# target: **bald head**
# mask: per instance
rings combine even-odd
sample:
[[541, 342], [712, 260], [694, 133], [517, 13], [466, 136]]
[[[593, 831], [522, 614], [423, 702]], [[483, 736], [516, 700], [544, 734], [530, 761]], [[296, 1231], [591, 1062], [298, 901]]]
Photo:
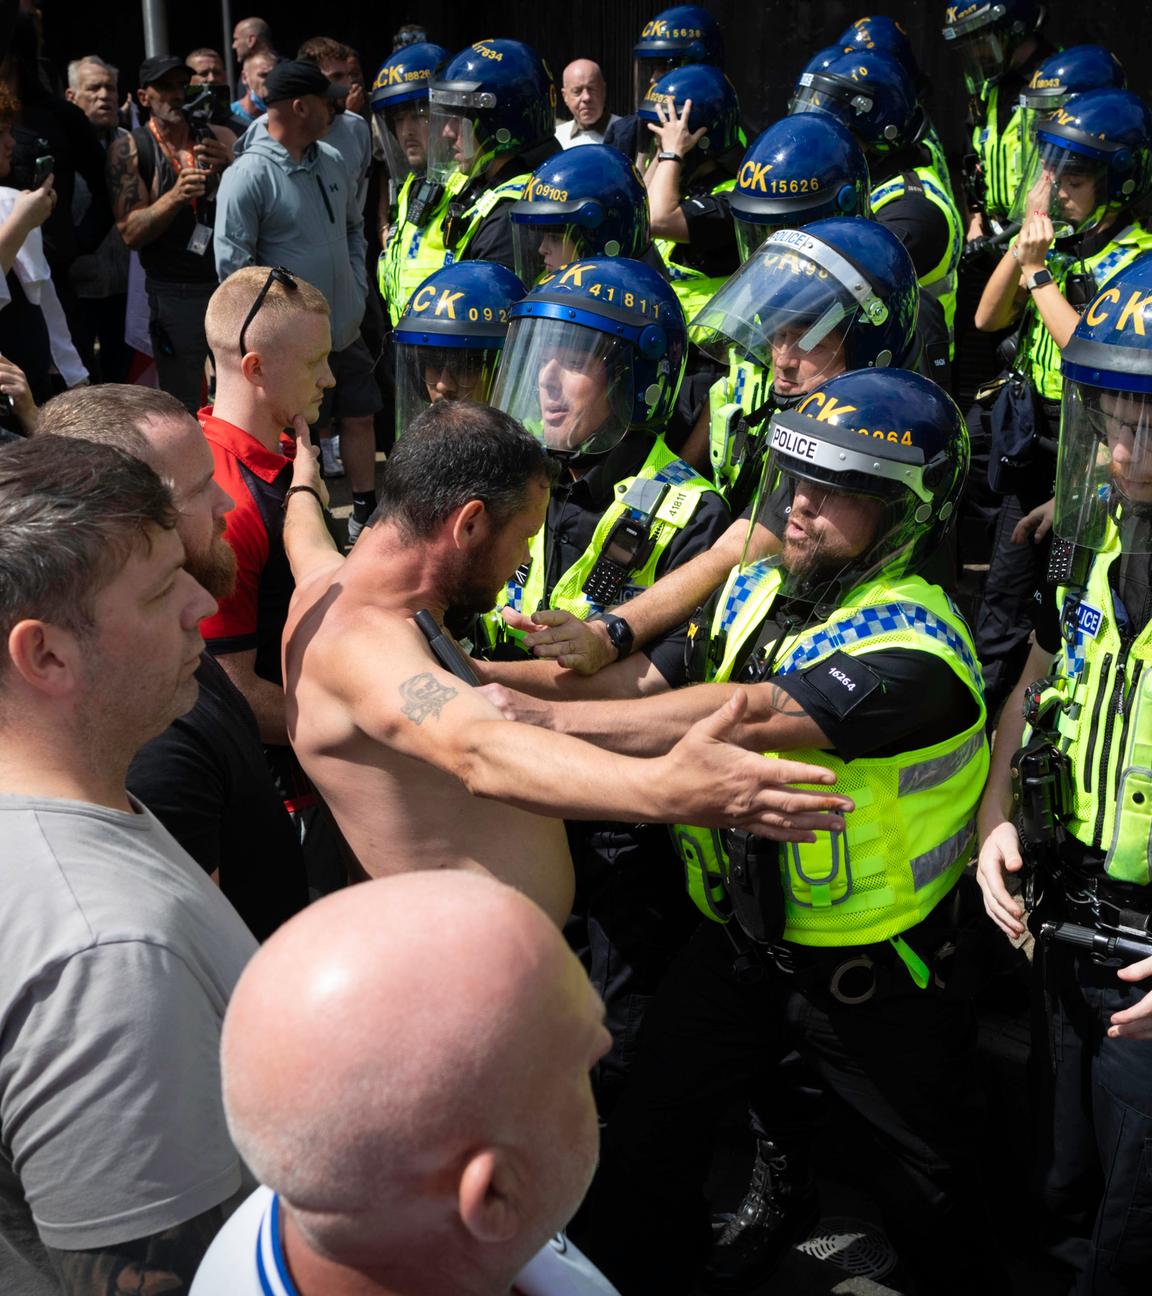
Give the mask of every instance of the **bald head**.
[[261, 18], [253, 16], [243, 19], [237, 23], [234, 29], [232, 44], [237, 60], [241, 62], [249, 54], [256, 49], [272, 49], [271, 33], [268, 23]]
[[484, 876], [455, 870], [404, 874], [363, 884], [324, 899], [280, 929], [247, 967], [229, 1006], [223, 1037], [223, 1083], [229, 1125], [239, 1150], [262, 1181], [277, 1190], [310, 1248], [331, 1261], [393, 1272], [457, 1260], [517, 1269], [578, 1206], [595, 1164], [596, 1121], [587, 1072], [607, 1046], [600, 1003], [578, 963], [544, 913], [519, 893]]
[[597, 124], [605, 114], [606, 94], [606, 85], [600, 66], [587, 58], [572, 61], [564, 70], [562, 82], [562, 93], [565, 104], [574, 119], [582, 129], [587, 129]]

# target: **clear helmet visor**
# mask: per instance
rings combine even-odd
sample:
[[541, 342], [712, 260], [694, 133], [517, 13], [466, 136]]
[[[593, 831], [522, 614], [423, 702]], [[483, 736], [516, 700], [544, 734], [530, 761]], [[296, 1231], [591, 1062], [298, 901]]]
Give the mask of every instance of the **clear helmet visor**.
[[401, 437], [413, 420], [431, 404], [440, 399], [466, 400], [481, 404], [489, 404], [500, 348], [450, 347], [397, 342], [395, 346], [396, 380], [396, 435]]
[[1021, 182], [1009, 216], [1011, 221], [1022, 223], [1035, 212], [1045, 213], [1051, 219], [1056, 239], [1093, 229], [1106, 214], [1107, 161], [1071, 149], [1034, 134], [1024, 160]]
[[566, 456], [603, 454], [618, 444], [630, 428], [634, 403], [632, 344], [576, 323], [531, 316], [512, 320], [490, 403], [517, 419], [552, 452]]
[[642, 105], [650, 88], [667, 73], [681, 66], [681, 59], [674, 57], [665, 58], [634, 58], [634, 68], [633, 83], [634, 87], [633, 102], [637, 111]]
[[805, 383], [794, 390], [805, 391], [845, 369], [845, 340], [863, 310], [851, 293], [831, 273], [799, 251], [771, 241], [762, 245], [722, 287], [691, 322], [689, 337], [701, 350], [722, 364], [728, 364], [732, 350], [780, 377]]
[[733, 211], [733, 220], [737, 245], [739, 250], [741, 265], [761, 249], [767, 237], [779, 230], [787, 228], [797, 228], [796, 216], [782, 217], [776, 222], [764, 222], [742, 218]]
[[391, 180], [398, 186], [412, 173], [422, 174], [428, 165], [429, 113], [427, 100], [419, 99], [405, 102], [373, 114], [373, 135]]
[[1012, 52], [1012, 47], [1005, 32], [994, 25], [987, 25], [961, 39], [956, 40], [953, 47], [960, 62], [962, 72], [969, 94], [973, 96], [979, 96], [986, 86], [997, 82], [1007, 72]]
[[470, 179], [478, 175], [495, 155], [475, 115], [468, 115], [467, 111], [451, 103], [439, 103], [432, 100], [429, 111], [427, 176], [438, 184], [447, 185], [453, 176], [463, 176]]
[[1082, 547], [1101, 551], [1117, 533], [1124, 553], [1152, 553], [1152, 394], [1113, 391], [1085, 385], [1066, 378], [1063, 392], [1054, 523], [1055, 534]]
[[572, 262], [593, 254], [588, 251], [587, 231], [581, 226], [574, 223], [539, 224], [523, 222], [513, 219], [512, 228], [515, 271], [522, 283], [529, 288], [544, 274], [553, 272]]

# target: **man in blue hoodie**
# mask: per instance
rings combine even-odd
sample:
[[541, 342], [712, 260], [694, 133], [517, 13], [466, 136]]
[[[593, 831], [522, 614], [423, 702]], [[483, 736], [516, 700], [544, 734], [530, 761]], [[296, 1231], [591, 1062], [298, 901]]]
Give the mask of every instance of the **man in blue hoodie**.
[[335, 402], [320, 412], [319, 424], [341, 419], [341, 448], [353, 493], [353, 522], [362, 525], [375, 509], [373, 415], [381, 399], [372, 375], [373, 361], [359, 334], [368, 292], [363, 221], [345, 163], [335, 149], [321, 140], [332, 120], [334, 98], [342, 94], [313, 63], [298, 60], [279, 63], [266, 79], [267, 129], [247, 141], [218, 195], [215, 234], [216, 267], [221, 280], [248, 264], [279, 266], [317, 286], [331, 306], [332, 350], [330, 364], [336, 379]]

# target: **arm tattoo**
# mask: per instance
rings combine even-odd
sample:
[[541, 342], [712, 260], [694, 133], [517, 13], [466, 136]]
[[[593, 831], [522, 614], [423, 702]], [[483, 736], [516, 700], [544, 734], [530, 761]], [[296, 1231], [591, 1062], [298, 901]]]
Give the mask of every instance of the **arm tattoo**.
[[67, 1251], [49, 1248], [48, 1255], [63, 1290], [70, 1296], [186, 1296], [197, 1268], [215, 1235], [223, 1224], [224, 1214], [220, 1207], [214, 1207], [200, 1216], [148, 1237], [89, 1251]]
[[784, 717], [807, 717], [808, 712], [790, 694], [775, 684], [768, 682], [758, 687], [770, 690], [767, 697], [767, 706], [770, 711]]
[[438, 717], [443, 708], [459, 692], [456, 688], [443, 684], [430, 673], [423, 671], [400, 684], [400, 693], [405, 703], [401, 713], [417, 725], [430, 716]]
[[137, 165], [135, 142], [130, 136], [116, 140], [108, 150], [107, 161], [107, 181], [116, 221], [121, 221], [138, 208], [147, 204], [147, 199]]

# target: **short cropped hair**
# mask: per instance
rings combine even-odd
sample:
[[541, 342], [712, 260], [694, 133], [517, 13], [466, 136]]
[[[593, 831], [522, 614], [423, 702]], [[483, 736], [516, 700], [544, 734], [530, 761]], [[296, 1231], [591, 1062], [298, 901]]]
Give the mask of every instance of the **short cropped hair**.
[[559, 468], [538, 440], [509, 415], [490, 406], [461, 401], [441, 400], [433, 403], [410, 423], [385, 464], [379, 494], [379, 503], [373, 521], [386, 520], [398, 526], [404, 536], [412, 541], [427, 540], [455, 509], [473, 500], [481, 500], [497, 525], [504, 525], [524, 504], [527, 487], [531, 481], [553, 482]]
[[53, 397], [42, 407], [37, 425], [37, 434], [90, 440], [115, 447], [146, 462], [150, 457], [150, 445], [140, 426], [150, 419], [164, 420], [190, 417], [184, 404], [165, 391], [133, 384], [100, 384], [72, 388]]
[[216, 59], [223, 66], [224, 60], [220, 52], [208, 47], [200, 47], [189, 52], [185, 57], [185, 63], [195, 57], [208, 57]]
[[88, 55], [72, 61], [68, 65], [67, 71], [69, 88], [74, 92], [79, 91], [80, 71], [86, 65], [94, 65], [100, 67], [118, 81], [119, 75], [118, 69], [97, 55]]
[[[5, 645], [14, 626], [26, 619], [42, 620], [85, 636], [94, 626], [94, 601], [142, 541], [150, 542], [151, 528], [174, 529], [178, 518], [169, 491], [148, 464], [119, 448], [54, 436], [39, 436], [0, 450], [0, 644]], [[9, 664], [6, 649], [0, 657], [0, 679]]]
[[326, 36], [315, 36], [303, 42], [297, 52], [297, 59], [310, 61], [319, 65], [329, 61], [350, 59], [355, 56], [354, 50], [346, 44]]
[[[235, 271], [219, 285], [210, 299], [205, 316], [205, 328], [208, 344], [218, 362], [222, 354], [238, 352], [240, 332], [248, 313], [268, 278], [269, 269], [262, 266], [248, 266]], [[273, 323], [283, 326], [295, 316], [305, 313], [331, 315], [330, 307], [322, 292], [303, 279], [293, 276], [297, 286], [295, 291], [274, 280], [249, 328], [246, 340], [250, 349], [257, 338], [267, 338]]]

